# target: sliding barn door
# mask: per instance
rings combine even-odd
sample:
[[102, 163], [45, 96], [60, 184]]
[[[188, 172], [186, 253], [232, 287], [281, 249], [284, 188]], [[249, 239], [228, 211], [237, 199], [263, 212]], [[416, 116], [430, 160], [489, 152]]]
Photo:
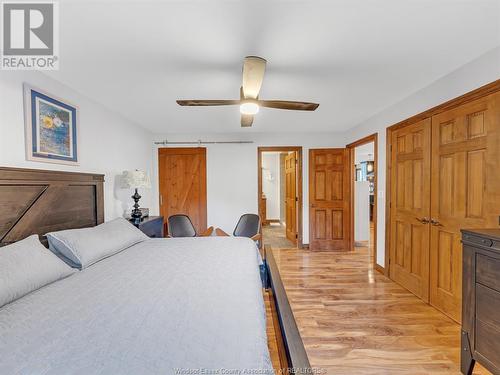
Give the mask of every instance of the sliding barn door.
[[391, 278], [427, 302], [429, 298], [429, 241], [430, 229], [429, 225], [430, 215], [430, 174], [431, 122], [429, 118], [417, 123], [392, 132], [391, 173], [391, 208], [390, 273]]
[[499, 108], [500, 92], [437, 115], [432, 118], [432, 157], [431, 240], [430, 277], [430, 300], [433, 305], [457, 321], [461, 319], [462, 251], [460, 229], [498, 227], [500, 211], [500, 113]]
[[297, 243], [297, 209], [296, 211], [297, 201], [296, 183], [297, 169], [297, 157], [296, 152], [290, 152], [285, 158], [285, 204], [286, 206], [285, 211], [286, 237], [295, 244]]
[[350, 182], [350, 158], [348, 149], [311, 149], [309, 153], [309, 184], [310, 250], [351, 250], [350, 227], [350, 211], [351, 205]]
[[206, 148], [159, 148], [159, 183], [160, 205], [160, 213], [166, 221], [169, 216], [176, 214], [185, 214], [190, 217], [198, 233], [206, 230], [207, 226], [207, 207], [206, 184]]

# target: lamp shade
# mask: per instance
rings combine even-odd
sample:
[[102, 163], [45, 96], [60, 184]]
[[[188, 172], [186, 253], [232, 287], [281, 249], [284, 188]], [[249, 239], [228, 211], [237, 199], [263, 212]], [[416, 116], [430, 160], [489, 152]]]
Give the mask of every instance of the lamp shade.
[[124, 171], [122, 175], [123, 188], [151, 188], [151, 183], [147, 172], [138, 170], [132, 170], [130, 171]]

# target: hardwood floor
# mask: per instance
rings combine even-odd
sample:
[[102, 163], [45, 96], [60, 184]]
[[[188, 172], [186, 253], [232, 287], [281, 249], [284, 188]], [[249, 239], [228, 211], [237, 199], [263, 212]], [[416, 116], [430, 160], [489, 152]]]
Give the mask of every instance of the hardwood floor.
[[262, 227], [263, 238], [263, 242], [264, 246], [269, 246], [273, 248], [294, 248], [295, 246], [291, 241], [287, 239], [286, 234], [286, 228], [284, 225], [273, 223]]
[[[316, 252], [293, 249], [278, 249], [274, 250], [282, 279], [312, 366], [329, 374], [459, 374], [459, 325], [400, 286], [374, 270], [367, 248], [359, 248], [353, 253]], [[487, 371], [476, 366], [475, 374], [487, 374]]]

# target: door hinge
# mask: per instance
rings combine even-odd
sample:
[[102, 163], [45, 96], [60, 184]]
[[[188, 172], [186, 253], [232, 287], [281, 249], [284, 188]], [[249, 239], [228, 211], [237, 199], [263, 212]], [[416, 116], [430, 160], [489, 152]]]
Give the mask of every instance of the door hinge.
[[296, 232], [295, 237], [297, 240], [298, 238], [298, 234]]
[[298, 197], [295, 197], [295, 201], [298, 202]]

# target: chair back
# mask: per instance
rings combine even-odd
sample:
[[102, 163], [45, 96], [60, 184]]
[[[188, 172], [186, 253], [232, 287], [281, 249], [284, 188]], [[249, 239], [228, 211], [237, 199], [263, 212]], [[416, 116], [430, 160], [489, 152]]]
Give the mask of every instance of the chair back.
[[259, 215], [253, 214], [243, 214], [240, 218], [234, 230], [233, 235], [239, 237], [246, 237], [250, 238], [261, 232], [260, 231], [261, 223]]
[[169, 216], [167, 221], [168, 227], [168, 234], [172, 237], [195, 237], [197, 233], [188, 215], [178, 214], [176, 215]]

